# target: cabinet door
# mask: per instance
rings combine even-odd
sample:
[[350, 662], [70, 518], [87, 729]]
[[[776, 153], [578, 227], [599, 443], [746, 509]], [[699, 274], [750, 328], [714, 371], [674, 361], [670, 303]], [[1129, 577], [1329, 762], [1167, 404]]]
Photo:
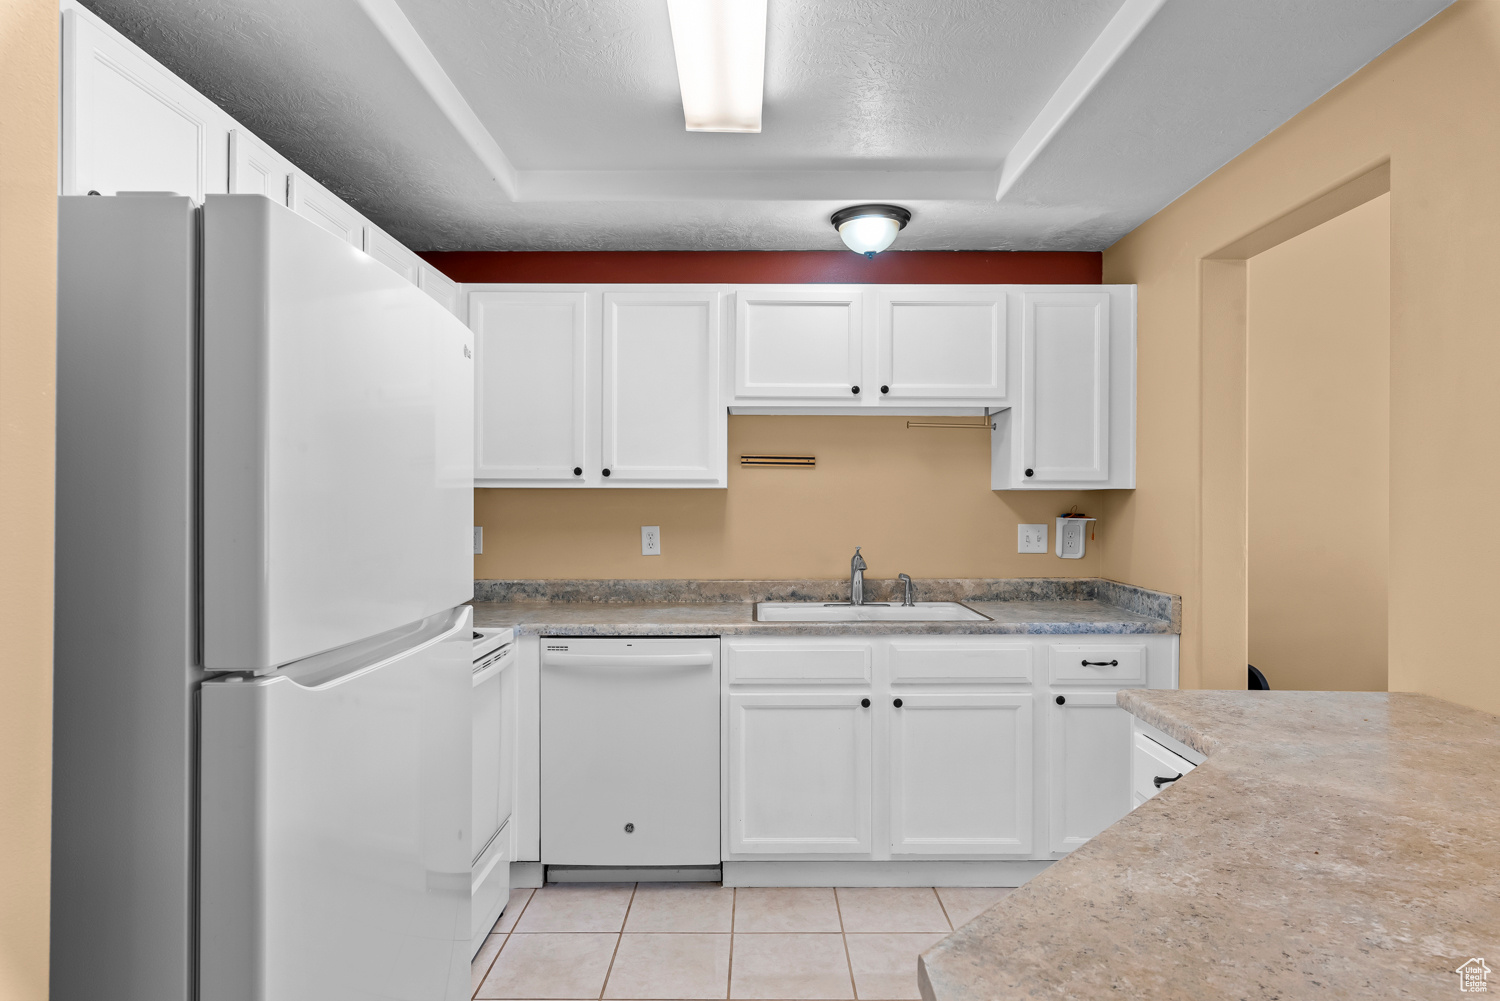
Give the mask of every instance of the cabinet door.
[[365, 249], [364, 229], [365, 221], [360, 214], [320, 184], [304, 174], [294, 171], [290, 177], [288, 191], [288, 205], [296, 212], [359, 249]]
[[1007, 394], [1006, 346], [1007, 294], [1002, 291], [936, 286], [883, 287], [875, 290], [879, 389], [881, 399], [963, 400], [985, 405], [1004, 404]]
[[459, 306], [459, 285], [426, 262], [419, 262], [419, 287], [431, 297], [456, 315], [462, 315]]
[[1071, 851], [1125, 815], [1131, 808], [1132, 715], [1117, 706], [1115, 692], [1053, 691], [1048, 706], [1048, 791], [1050, 802], [1049, 848], [1054, 854]]
[[476, 480], [582, 483], [587, 419], [588, 297], [587, 293], [517, 292], [477, 292], [470, 295], [471, 324], [476, 340]]
[[367, 250], [370, 255], [414, 285], [418, 285], [421, 260], [404, 245], [377, 227], [370, 225], [367, 229], [368, 243]]
[[899, 694], [903, 706], [891, 708], [890, 753], [890, 847], [893, 854], [1029, 855], [1032, 850], [1033, 810], [1033, 697], [1029, 694]]
[[1109, 480], [1110, 335], [1109, 326], [1110, 301], [1109, 292], [1028, 293], [1024, 299], [1022, 356], [1023, 376], [1020, 422], [1022, 480], [1029, 485], [1094, 483]]
[[226, 191], [229, 120], [223, 112], [148, 56], [75, 9], [63, 12], [61, 193], [82, 195], [94, 190], [107, 196], [122, 191], [168, 191], [191, 197], [201, 204], [206, 194]]
[[860, 402], [866, 293], [858, 287], [824, 286], [743, 287], [736, 292], [735, 359], [735, 394], [737, 399], [821, 401], [843, 405]]
[[715, 292], [607, 293], [603, 296], [602, 472], [610, 486], [632, 484], [726, 486], [727, 413], [720, 400], [719, 362], [721, 294]]
[[289, 179], [294, 169], [289, 162], [243, 129], [235, 129], [230, 131], [229, 172], [229, 194], [261, 194], [281, 205], [287, 205]]
[[871, 709], [860, 706], [867, 694], [857, 692], [832, 694], [733, 694], [729, 695], [728, 814], [729, 846], [731, 853], [819, 853], [864, 854], [871, 850]]

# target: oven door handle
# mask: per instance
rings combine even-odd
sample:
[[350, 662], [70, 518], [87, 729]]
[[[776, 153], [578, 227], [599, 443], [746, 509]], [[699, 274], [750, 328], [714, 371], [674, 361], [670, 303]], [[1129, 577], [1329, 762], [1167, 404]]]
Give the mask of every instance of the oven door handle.
[[477, 688], [507, 668], [515, 660], [515, 654], [512, 648], [492, 661], [483, 668], [473, 674], [472, 685]]

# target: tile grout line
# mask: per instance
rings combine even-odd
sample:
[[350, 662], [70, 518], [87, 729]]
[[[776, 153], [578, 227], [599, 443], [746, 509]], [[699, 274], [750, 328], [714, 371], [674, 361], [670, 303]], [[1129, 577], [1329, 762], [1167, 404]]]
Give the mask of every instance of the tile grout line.
[[730, 948], [728, 964], [728, 971], [725, 996], [726, 1000], [730, 998], [732, 991], [732, 982], [735, 927], [737, 912], [737, 887], [732, 889], [731, 927], [730, 932]]
[[847, 939], [847, 933], [843, 922], [841, 904], [837, 887], [834, 887], [836, 910], [839, 918], [841, 942], [845, 949], [846, 963], [849, 973], [852, 997], [858, 1001], [858, 991], [852, 968], [852, 958]]
[[608, 981], [612, 973], [613, 966], [617, 958], [619, 948], [622, 940], [624, 927], [628, 921], [628, 916], [638, 889], [639, 883], [632, 884], [632, 893], [618, 933], [616, 943], [605, 978], [600, 991], [599, 998], [602, 999], [607, 989]]
[[[508, 939], [514, 931], [526, 909], [536, 894], [533, 888], [517, 915], [509, 930], [502, 934], [503, 941], [481, 977], [479, 983], [474, 989], [471, 1000], [478, 997], [478, 993], [498, 960], [500, 954], [508, 943]], [[503, 920], [504, 914], [503, 909], [501, 916], [497, 919], [496, 924]], [[495, 934], [492, 925], [491, 934]]]
[[936, 887], [932, 887], [934, 894], [938, 901], [940, 908], [944, 914], [946, 920], [950, 927], [950, 931], [957, 930], [951, 917], [946, 910], [946, 907], [941, 898], [941, 896]]

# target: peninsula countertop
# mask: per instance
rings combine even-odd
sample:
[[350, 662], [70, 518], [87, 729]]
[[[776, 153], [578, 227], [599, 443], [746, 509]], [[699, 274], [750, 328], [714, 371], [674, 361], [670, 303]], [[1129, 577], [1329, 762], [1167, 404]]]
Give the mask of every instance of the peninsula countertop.
[[[960, 601], [987, 617], [987, 621], [815, 622], [758, 622], [754, 617], [756, 601], [847, 601], [847, 581], [477, 581], [473, 624], [482, 627], [513, 627], [519, 635], [609, 636], [614, 635], [862, 635], [1125, 634], [1174, 634], [1180, 632], [1180, 598], [1097, 578], [1071, 579], [1040, 578], [996, 580], [945, 579], [916, 581], [919, 599]], [[868, 581], [870, 601], [888, 601], [893, 582]]]
[[1416, 694], [1126, 690], [1118, 703], [1138, 717], [1208, 756], [1205, 763], [921, 956], [921, 992], [928, 1001], [999, 1001], [1014, 998], [1290, 999], [1309, 997], [1436, 998], [1458, 996], [1458, 967], [1474, 958], [1500, 958], [1500, 717]]

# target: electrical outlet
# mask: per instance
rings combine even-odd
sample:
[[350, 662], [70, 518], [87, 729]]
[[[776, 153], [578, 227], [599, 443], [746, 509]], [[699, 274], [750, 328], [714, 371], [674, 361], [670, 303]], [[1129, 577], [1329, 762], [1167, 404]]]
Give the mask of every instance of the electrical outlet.
[[1056, 555], [1061, 558], [1074, 559], [1081, 559], [1085, 552], [1085, 537], [1089, 527], [1095, 519], [1081, 517], [1077, 518], [1059, 517], [1056, 523]]
[[1018, 553], [1038, 553], [1045, 554], [1047, 550], [1047, 536], [1048, 528], [1046, 524], [1020, 524], [1018, 528]]
[[660, 526], [641, 526], [641, 543], [642, 555], [647, 556], [661, 555]]
[[483, 554], [483, 530], [482, 526], [473, 526], [473, 554], [478, 555]]

